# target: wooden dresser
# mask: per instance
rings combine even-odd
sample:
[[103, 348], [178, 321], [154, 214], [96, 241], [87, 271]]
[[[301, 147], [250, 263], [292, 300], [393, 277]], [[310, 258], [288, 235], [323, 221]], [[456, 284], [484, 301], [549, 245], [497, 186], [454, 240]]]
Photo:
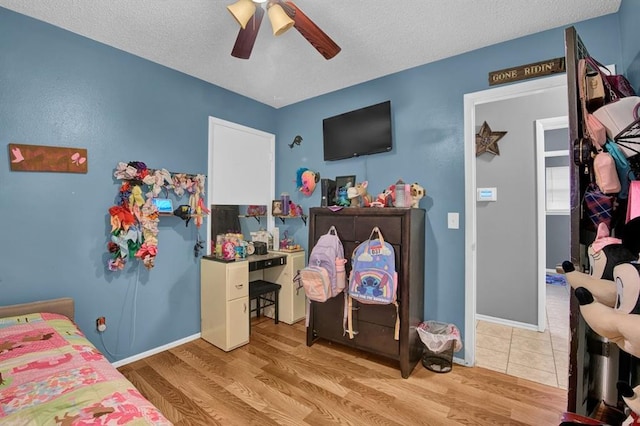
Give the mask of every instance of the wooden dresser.
[[[309, 228], [309, 247], [314, 247], [321, 235], [326, 234], [331, 226], [335, 226], [344, 247], [345, 255], [349, 260], [354, 249], [369, 237], [374, 226], [379, 227], [385, 240], [394, 246], [398, 279], [398, 299], [400, 323], [399, 341], [394, 339], [394, 328], [396, 320], [396, 309], [394, 305], [376, 305], [353, 302], [353, 329], [359, 333], [351, 340], [343, 331], [344, 296], [340, 295], [322, 303], [311, 302], [309, 324], [307, 328], [307, 345], [311, 346], [318, 338], [346, 345], [398, 361], [402, 377], [406, 379], [422, 356], [423, 345], [415, 328], [423, 319], [424, 304], [425, 214], [424, 209], [382, 208], [345, 208], [337, 212], [320, 207], [310, 209]], [[347, 265], [347, 275], [350, 271], [350, 261]]]

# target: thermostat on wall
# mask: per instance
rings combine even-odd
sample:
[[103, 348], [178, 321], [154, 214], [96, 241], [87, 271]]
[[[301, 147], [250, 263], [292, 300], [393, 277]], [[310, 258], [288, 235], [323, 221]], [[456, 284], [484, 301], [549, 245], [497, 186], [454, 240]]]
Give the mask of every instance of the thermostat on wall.
[[497, 188], [493, 187], [494, 188], [477, 188], [477, 201], [497, 201]]

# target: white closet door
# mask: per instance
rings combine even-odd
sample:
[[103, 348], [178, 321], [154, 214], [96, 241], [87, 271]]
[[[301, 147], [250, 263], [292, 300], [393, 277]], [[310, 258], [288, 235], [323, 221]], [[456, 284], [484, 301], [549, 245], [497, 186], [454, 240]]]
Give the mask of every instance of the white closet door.
[[275, 188], [275, 168], [274, 164], [275, 148], [275, 135], [230, 122], [210, 117], [209, 122], [209, 168], [210, 172], [209, 183], [209, 203], [227, 205], [263, 205], [270, 206], [274, 196]]

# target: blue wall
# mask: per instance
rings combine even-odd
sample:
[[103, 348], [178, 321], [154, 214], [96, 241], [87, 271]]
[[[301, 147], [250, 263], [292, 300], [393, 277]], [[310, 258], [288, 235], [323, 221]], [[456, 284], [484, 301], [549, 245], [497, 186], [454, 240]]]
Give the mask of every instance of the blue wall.
[[[564, 27], [481, 49], [391, 75], [279, 109], [277, 160], [277, 188], [292, 192], [291, 179], [297, 167], [302, 166], [319, 172], [324, 177], [355, 174], [358, 181], [368, 179], [371, 194], [375, 194], [400, 178], [407, 182], [418, 181], [428, 194], [419, 205], [427, 210], [425, 276], [425, 318], [454, 323], [464, 332], [465, 287], [464, 278], [464, 127], [463, 94], [488, 89], [488, 72], [552, 58], [564, 56]], [[392, 102], [395, 147], [393, 152], [335, 162], [324, 162], [322, 154], [322, 119], [340, 113], [388, 99]], [[610, 15], [577, 24], [576, 29], [592, 54], [605, 63], [621, 63], [618, 15]], [[306, 200], [299, 193], [294, 200], [306, 208], [319, 205], [320, 195], [318, 191]], [[460, 230], [447, 229], [447, 212], [460, 212]], [[305, 139], [300, 148], [289, 149], [286, 145], [298, 133]], [[296, 240], [307, 240], [302, 227], [295, 230]], [[496, 232], [508, 232], [496, 223]], [[519, 242], [513, 241], [515, 250]]]
[[638, 24], [638, 18], [640, 15], [640, 2], [631, 0], [623, 0], [620, 9], [618, 13], [620, 17], [622, 61], [622, 68], [616, 71], [623, 74], [629, 79], [636, 92], [640, 92], [640, 42], [640, 27]]
[[[0, 142], [88, 148], [89, 171], [87, 175], [9, 172], [7, 153], [0, 150], [0, 231], [4, 244], [0, 265], [0, 303], [17, 303], [35, 299], [70, 295], [77, 300], [77, 322], [92, 341], [102, 348], [94, 323], [96, 317], [106, 315], [110, 331], [104, 334], [106, 345], [120, 359], [199, 332], [199, 266], [192, 253], [196, 230], [175, 218], [163, 218], [160, 224], [159, 253], [154, 270], [133, 267], [115, 274], [105, 270], [109, 206], [113, 205], [119, 185], [111, 176], [118, 161], [142, 160], [152, 167], [192, 173], [206, 173], [207, 143], [207, 117], [211, 115], [276, 134], [276, 193], [289, 192], [294, 202], [302, 204], [305, 211], [320, 204], [320, 190], [307, 198], [295, 191], [295, 171], [302, 166], [320, 172], [322, 177], [356, 174], [358, 181], [367, 179], [373, 195], [399, 179], [422, 184], [428, 193], [419, 206], [427, 210], [425, 318], [456, 323], [464, 333], [464, 173], [463, 94], [488, 89], [487, 72], [564, 55], [564, 28], [556, 29], [468, 53], [364, 83], [276, 110], [212, 85], [54, 27], [0, 8]], [[389, 153], [333, 162], [322, 161], [322, 118], [390, 99], [392, 103], [395, 148]], [[575, 25], [592, 54], [605, 63], [621, 63], [618, 15], [611, 15]], [[286, 224], [276, 223], [306, 248], [308, 228], [299, 220], [287, 220]], [[461, 230], [447, 230], [446, 212], [460, 212]], [[302, 145], [290, 149], [287, 144], [298, 134], [304, 138]]]
[[[42, 298], [72, 296], [76, 302], [76, 321], [87, 336], [102, 349], [94, 324], [97, 316], [106, 316], [108, 329], [104, 336], [107, 349], [120, 359], [200, 332], [199, 261], [192, 255], [197, 229], [174, 217], [161, 217], [158, 251], [155, 268], [149, 271], [132, 261], [123, 272], [115, 273], [105, 270], [107, 237], [110, 230], [108, 208], [115, 203], [119, 184], [112, 176], [118, 161], [142, 160], [150, 167], [190, 173], [207, 173], [209, 115], [274, 133], [275, 109], [175, 71], [63, 30], [0, 8], [0, 146], [15, 143], [88, 148], [88, 174], [10, 172], [8, 166], [8, 149], [0, 149], [0, 233], [3, 247], [0, 259], [0, 304], [18, 303]], [[205, 240], [206, 226], [199, 232]]]

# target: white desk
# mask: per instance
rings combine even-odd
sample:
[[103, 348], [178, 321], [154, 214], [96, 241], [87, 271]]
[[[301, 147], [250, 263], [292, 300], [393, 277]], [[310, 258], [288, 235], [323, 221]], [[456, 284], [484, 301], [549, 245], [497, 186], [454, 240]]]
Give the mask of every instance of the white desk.
[[[203, 339], [226, 351], [232, 350], [249, 342], [249, 313], [250, 309], [248, 296], [249, 282], [260, 279], [276, 283], [281, 285], [279, 296], [279, 321], [292, 324], [305, 317], [305, 294], [303, 289], [297, 290], [297, 284], [292, 281], [298, 270], [305, 266], [305, 252], [292, 253], [270, 252], [265, 255], [254, 255], [242, 260], [225, 262], [206, 257], [201, 258], [201, 334]], [[274, 317], [273, 305], [264, 309], [265, 316]]]

